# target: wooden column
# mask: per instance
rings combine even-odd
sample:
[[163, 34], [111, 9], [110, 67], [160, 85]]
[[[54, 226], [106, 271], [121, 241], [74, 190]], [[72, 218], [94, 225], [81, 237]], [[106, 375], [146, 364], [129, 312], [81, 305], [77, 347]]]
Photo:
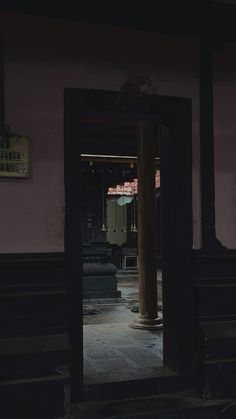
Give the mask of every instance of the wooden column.
[[151, 329], [161, 328], [163, 321], [158, 317], [157, 308], [157, 275], [156, 258], [157, 254], [156, 249], [155, 224], [156, 220], [155, 201], [155, 142], [153, 124], [147, 121], [142, 121], [137, 123], [138, 159], [138, 258], [139, 280], [139, 317], [129, 326], [134, 328]]
[[200, 143], [201, 165], [201, 204], [202, 226], [202, 247], [205, 249], [215, 249], [224, 247], [216, 237], [215, 220], [215, 179], [214, 156], [214, 88], [213, 65], [213, 53], [216, 46], [212, 37], [211, 29], [208, 28], [211, 21], [211, 5], [208, 0], [202, 7], [202, 14], [205, 15], [205, 24], [202, 29], [200, 40], [200, 77], [200, 81], [199, 85], [200, 89]]

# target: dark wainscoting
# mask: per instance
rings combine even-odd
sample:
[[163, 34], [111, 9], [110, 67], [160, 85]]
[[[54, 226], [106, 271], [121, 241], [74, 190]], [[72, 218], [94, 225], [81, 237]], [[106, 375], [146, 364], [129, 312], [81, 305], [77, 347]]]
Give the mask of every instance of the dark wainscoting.
[[201, 250], [197, 251], [193, 251], [193, 265], [194, 296], [195, 308], [195, 331], [194, 336], [196, 368], [196, 381], [200, 391], [207, 397], [211, 398], [228, 396], [235, 397], [236, 393], [236, 250], [216, 250], [214, 251]]
[[221, 249], [217, 250], [193, 250], [193, 277], [200, 280], [215, 278], [213, 279], [222, 278], [225, 276], [228, 278], [236, 278], [236, 249], [229, 250], [225, 249]]
[[[8, 409], [11, 400], [24, 404], [27, 396], [30, 392], [32, 400], [42, 398], [49, 404], [54, 400], [55, 412], [63, 412], [63, 405], [65, 385], [70, 381], [70, 363], [71, 355], [66, 298], [65, 279], [66, 271], [64, 253], [45, 253], [41, 254], [0, 254], [0, 369], [1, 373], [0, 386], [1, 397], [0, 402], [2, 409]], [[57, 403], [59, 410], [55, 409]]]

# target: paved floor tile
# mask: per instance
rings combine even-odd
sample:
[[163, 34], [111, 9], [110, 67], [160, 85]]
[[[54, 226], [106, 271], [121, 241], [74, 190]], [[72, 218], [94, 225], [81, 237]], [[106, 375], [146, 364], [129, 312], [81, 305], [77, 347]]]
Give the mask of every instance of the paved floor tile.
[[[163, 348], [163, 338], [161, 332], [153, 332], [133, 329], [128, 326], [139, 315], [130, 311], [134, 303], [138, 301], [138, 278], [122, 276], [118, 281], [118, 288], [121, 290], [124, 301], [120, 303], [107, 304], [106, 302], [90, 305], [94, 309], [93, 314], [88, 314], [84, 315], [84, 380], [85, 384], [93, 384], [105, 382], [131, 380], [155, 377], [157, 373], [157, 369], [162, 366]], [[158, 273], [158, 288], [159, 296], [162, 296], [161, 289], [161, 273]]]

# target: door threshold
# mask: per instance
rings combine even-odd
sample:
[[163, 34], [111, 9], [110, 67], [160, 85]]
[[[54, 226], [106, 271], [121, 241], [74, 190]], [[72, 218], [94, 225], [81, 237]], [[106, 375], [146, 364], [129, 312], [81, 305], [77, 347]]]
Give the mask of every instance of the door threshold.
[[123, 398], [138, 397], [144, 397], [150, 395], [154, 395], [166, 393], [171, 393], [177, 391], [184, 391], [190, 389], [193, 384], [192, 376], [188, 374], [179, 374], [165, 367], [158, 368], [158, 376], [142, 379], [120, 380], [120, 381], [95, 384], [85, 384], [83, 388], [84, 390], [84, 402], [93, 401], [116, 400]]

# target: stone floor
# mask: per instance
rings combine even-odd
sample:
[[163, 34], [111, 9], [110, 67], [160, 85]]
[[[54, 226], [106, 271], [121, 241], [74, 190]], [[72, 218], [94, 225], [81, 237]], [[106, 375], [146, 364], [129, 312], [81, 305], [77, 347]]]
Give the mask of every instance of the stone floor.
[[[130, 311], [138, 300], [138, 276], [134, 272], [119, 272], [118, 279], [118, 289], [121, 290], [122, 302], [107, 302], [100, 300], [86, 305], [84, 313], [84, 384], [96, 384], [141, 379], [155, 377], [162, 364], [163, 353], [163, 345], [162, 332], [157, 332], [133, 329], [129, 327], [130, 322], [137, 317], [137, 313]], [[161, 311], [162, 304], [161, 279], [161, 272], [158, 272], [158, 278], [159, 310]]]

